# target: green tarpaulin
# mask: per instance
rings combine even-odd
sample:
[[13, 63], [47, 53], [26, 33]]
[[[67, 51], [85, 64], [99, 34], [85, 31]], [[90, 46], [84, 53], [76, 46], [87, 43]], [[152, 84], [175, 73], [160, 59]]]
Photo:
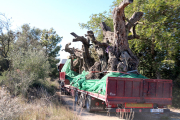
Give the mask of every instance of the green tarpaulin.
[[66, 72], [66, 76], [64, 77], [70, 81], [70, 85], [71, 85], [78, 88], [78, 89], [87, 91], [97, 93], [104, 95], [105, 95], [106, 89], [106, 81], [107, 77], [114, 77], [131, 78], [142, 78], [147, 79], [147, 78], [140, 74], [132, 74], [134, 73], [125, 74], [117, 72], [111, 72], [107, 74], [101, 79], [86, 80], [85, 76], [90, 72], [83, 71], [82, 74], [78, 74], [75, 72], [70, 70], [70, 63], [71, 61], [69, 60], [68, 59], [62, 69], [62, 72]]

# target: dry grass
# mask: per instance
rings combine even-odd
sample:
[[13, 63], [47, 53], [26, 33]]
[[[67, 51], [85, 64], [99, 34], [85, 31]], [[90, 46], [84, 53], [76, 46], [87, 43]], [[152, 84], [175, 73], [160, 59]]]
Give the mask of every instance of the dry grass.
[[79, 119], [77, 115], [73, 113], [67, 108], [66, 108], [60, 104], [58, 95], [50, 96], [49, 95], [46, 91], [46, 90], [42, 88], [38, 91], [39, 93], [37, 94], [42, 94], [42, 95], [41, 99], [36, 99], [29, 102], [31, 103], [24, 102], [26, 101], [21, 98], [16, 97], [12, 98], [11, 96], [5, 88], [0, 88], [0, 120], [23, 120], [77, 120]]
[[62, 106], [51, 105], [47, 106], [46, 105], [42, 106], [37, 104], [32, 104], [30, 105], [29, 103], [28, 108], [22, 115], [21, 115], [16, 118], [18, 120], [77, 120], [79, 119], [77, 115], [74, 114], [69, 110]]
[[16, 97], [12, 98], [12, 97], [8, 91], [7, 91], [6, 87], [0, 87], [0, 120], [3, 119], [1, 120], [7, 119], [11, 119], [18, 116], [20, 114], [25, 110], [25, 106], [24, 108], [23, 104], [21, 104], [21, 100], [20, 99]]

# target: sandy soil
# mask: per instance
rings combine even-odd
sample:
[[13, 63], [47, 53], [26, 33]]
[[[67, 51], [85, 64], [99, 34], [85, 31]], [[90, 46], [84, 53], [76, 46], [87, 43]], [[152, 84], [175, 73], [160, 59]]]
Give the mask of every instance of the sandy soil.
[[[116, 116], [116, 113], [110, 113], [110, 117], [108, 114], [107, 116], [107, 112], [97, 112], [91, 113], [87, 112], [85, 108], [82, 108], [77, 105], [74, 104], [74, 100], [72, 96], [62, 95], [61, 94], [61, 98], [63, 101], [62, 103], [68, 107], [83, 120], [120, 120], [120, 118]], [[152, 113], [135, 113], [134, 115], [134, 119], [132, 120], [180, 120], [180, 110], [178, 109], [169, 109], [172, 111], [169, 113], [158, 114]]]

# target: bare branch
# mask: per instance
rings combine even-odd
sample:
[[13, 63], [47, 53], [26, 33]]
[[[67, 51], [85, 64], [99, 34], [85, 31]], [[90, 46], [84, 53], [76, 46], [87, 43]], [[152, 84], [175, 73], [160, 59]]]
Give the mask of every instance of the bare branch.
[[118, 7], [119, 9], [123, 9], [128, 5], [134, 1], [132, 0], [123, 0], [119, 6]]
[[126, 29], [128, 30], [132, 29], [130, 28], [136, 25], [136, 21], [137, 22], [142, 18], [143, 14], [143, 12], [135, 12], [128, 21], [127, 17], [126, 19], [128, 22], [126, 24]]
[[72, 35], [76, 38], [72, 40], [74, 41], [72, 42], [76, 42], [79, 41], [83, 43], [84, 44], [89, 45], [89, 41], [85, 38], [83, 36], [79, 36], [75, 33], [74, 32], [70, 33]]
[[104, 39], [103, 41], [106, 43], [110, 43], [113, 44], [114, 34], [114, 32], [111, 32], [111, 31], [110, 27], [105, 24], [105, 22], [103, 22], [100, 24], [102, 31], [103, 29], [103, 33]]
[[111, 31], [111, 28], [104, 23], [106, 22], [101, 22], [100, 25], [103, 31]]
[[71, 55], [82, 58], [82, 53], [84, 53], [80, 50], [68, 47], [72, 44], [71, 43], [67, 43], [64, 50], [67, 52], [69, 52]]
[[76, 38], [79, 36], [75, 33], [73, 32], [71, 33], [70, 34]]
[[103, 42], [103, 43], [100, 42], [95, 39], [93, 31], [87, 31], [87, 35], [84, 36], [87, 36], [90, 41], [96, 45], [101, 46], [108, 47], [110, 45], [108, 44]]

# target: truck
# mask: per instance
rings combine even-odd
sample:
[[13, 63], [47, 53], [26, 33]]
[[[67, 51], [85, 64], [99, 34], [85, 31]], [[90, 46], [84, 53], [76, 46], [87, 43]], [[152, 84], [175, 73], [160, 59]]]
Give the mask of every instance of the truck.
[[[126, 75], [131, 74], [131, 71], [125, 73], [121, 73], [121, 77], [112, 77], [110, 76], [106, 78], [105, 94], [101, 94], [100, 92], [95, 92], [79, 89], [78, 87], [74, 86], [70, 83], [70, 81], [66, 76], [66, 72], [61, 72], [63, 71], [59, 70], [59, 77], [61, 89], [61, 92], [67, 95], [71, 95], [75, 98], [75, 103], [82, 107], [87, 109], [88, 112], [99, 111], [106, 111], [109, 113], [114, 112], [118, 113], [125, 112], [141, 112], [162, 113], [171, 111], [167, 108], [167, 105], [171, 105], [172, 103], [172, 80], [160, 79], [135, 78], [124, 78], [123, 75]], [[91, 72], [98, 73], [97, 71], [93, 71]], [[120, 73], [117, 71], [113, 71], [115, 74], [115, 72]], [[105, 71], [107, 73], [111, 71]]]

